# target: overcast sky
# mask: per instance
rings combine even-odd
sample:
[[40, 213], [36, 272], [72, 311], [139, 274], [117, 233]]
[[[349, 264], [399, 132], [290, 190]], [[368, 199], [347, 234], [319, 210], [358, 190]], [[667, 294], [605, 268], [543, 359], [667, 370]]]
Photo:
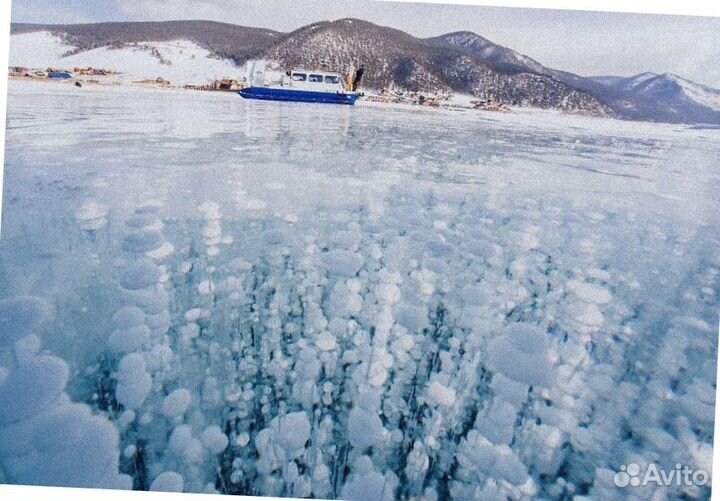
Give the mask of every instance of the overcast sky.
[[12, 19], [16, 22], [66, 23], [133, 20], [204, 19], [289, 31], [315, 21], [355, 17], [404, 30], [414, 35], [423, 37], [461, 30], [473, 31], [495, 42], [512, 48], [548, 66], [585, 75], [631, 75], [646, 71], [673, 73], [720, 89], [720, 18], [709, 18], [488, 7], [378, 2], [369, 0], [35, 0], [13, 0]]

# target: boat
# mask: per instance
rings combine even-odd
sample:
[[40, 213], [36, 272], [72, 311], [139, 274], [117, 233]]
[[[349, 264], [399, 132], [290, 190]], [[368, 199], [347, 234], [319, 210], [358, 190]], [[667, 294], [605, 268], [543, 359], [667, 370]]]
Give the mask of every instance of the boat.
[[360, 95], [356, 90], [357, 79], [348, 85], [340, 74], [321, 71], [310, 71], [297, 69], [288, 71], [278, 83], [266, 85], [258, 85], [254, 84], [239, 91], [240, 96], [246, 99], [318, 103], [354, 105]]

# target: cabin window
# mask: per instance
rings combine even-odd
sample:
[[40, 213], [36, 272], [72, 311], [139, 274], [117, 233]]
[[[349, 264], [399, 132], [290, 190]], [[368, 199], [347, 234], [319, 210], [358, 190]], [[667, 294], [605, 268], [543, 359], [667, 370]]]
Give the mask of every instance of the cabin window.
[[293, 81], [303, 82], [307, 80], [307, 75], [303, 73], [293, 73], [291, 78], [292, 78]]
[[338, 76], [325, 76], [325, 83], [336, 84], [338, 84], [340, 80]]
[[309, 82], [316, 83], [322, 83], [323, 81], [323, 77], [322, 75], [314, 74], [310, 74], [309, 77]]

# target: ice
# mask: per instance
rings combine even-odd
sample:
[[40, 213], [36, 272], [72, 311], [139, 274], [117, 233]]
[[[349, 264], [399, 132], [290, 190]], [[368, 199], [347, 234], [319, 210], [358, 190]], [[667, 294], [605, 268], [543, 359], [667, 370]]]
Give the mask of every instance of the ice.
[[[33, 446], [37, 454], [46, 457], [47, 463], [42, 472], [27, 471], [32, 484], [84, 487], [95, 485], [120, 489], [122, 479], [118, 478], [117, 465], [118, 436], [116, 430], [108, 420], [90, 414], [88, 407], [80, 405], [69, 405], [56, 413], [50, 414], [38, 420], [34, 428]], [[67, 465], [73, 465], [70, 470]]]
[[120, 415], [117, 420], [116, 423], [118, 427], [121, 431], [125, 430], [128, 426], [134, 422], [136, 418], [136, 413], [131, 410], [127, 410]]
[[210, 221], [214, 220], [218, 220], [221, 218], [219, 205], [216, 202], [207, 201], [198, 206], [198, 210], [203, 214], [206, 219]]
[[216, 425], [212, 425], [205, 429], [202, 434], [202, 441], [206, 448], [213, 454], [219, 454], [225, 450], [229, 442], [227, 436], [221, 431], [220, 427]]
[[155, 478], [150, 486], [150, 491], [161, 492], [183, 492], [184, 484], [184, 480], [182, 476], [175, 472], [167, 471], [162, 473]]
[[402, 304], [398, 307], [397, 316], [398, 322], [413, 332], [419, 332], [428, 325], [428, 314], [427, 309], [423, 306], [418, 306], [410, 304]]
[[498, 445], [507, 445], [511, 442], [515, 429], [515, 421], [517, 417], [517, 407], [505, 401], [498, 399], [480, 413], [477, 418], [475, 424], [476, 429], [486, 437], [491, 442]]
[[172, 255], [175, 251], [175, 247], [171, 244], [165, 241], [161, 246], [146, 252], [146, 256], [156, 260], [160, 261]]
[[362, 309], [362, 297], [356, 291], [352, 291], [345, 283], [339, 282], [333, 289], [330, 294], [329, 305], [329, 314], [336, 317], [348, 317], [359, 313]]
[[165, 242], [162, 235], [159, 231], [146, 229], [129, 234], [125, 239], [124, 244], [125, 249], [130, 252], [144, 253], [160, 249]]
[[66, 363], [56, 357], [43, 355], [34, 358], [19, 366], [9, 374], [0, 388], [0, 402], [6, 403], [0, 407], [0, 425], [12, 423], [33, 416], [51, 405], [64, 389], [69, 375], [69, 370]]
[[[0, 249], [0, 393], [14, 404], [1, 406], [0, 465], [10, 481], [152, 487], [165, 471], [181, 476], [183, 491], [285, 497], [420, 500], [626, 499], [611, 481], [619, 465], [642, 460], [710, 469], [712, 454], [720, 274], [718, 131], [531, 112], [496, 114], [360, 105], [354, 108], [248, 102], [231, 93], [199, 93], [12, 81], [10, 85], [2, 240]], [[74, 404], [85, 408], [67, 412], [97, 437], [98, 457], [113, 458], [91, 479], [65, 457], [53, 471], [42, 466], [55, 460], [52, 433], [34, 439], [35, 423]], [[86, 444], [71, 420], [61, 420], [57, 436], [71, 444]], [[50, 356], [58, 357], [38, 374], [29, 370]], [[682, 499], [682, 489], [670, 486], [665, 497]], [[654, 499], [656, 491], [638, 490], [638, 499]], [[686, 494], [708, 500], [709, 488]]]
[[497, 478], [502, 479], [514, 485], [520, 485], [527, 481], [527, 470], [507, 446], [496, 446], [492, 444], [481, 434], [472, 430], [460, 445], [458, 456], [458, 463], [460, 467], [482, 477]]
[[188, 310], [184, 315], [184, 319], [188, 322], [194, 322], [198, 320], [204, 316], [203, 314], [203, 310], [199, 308], [195, 308]]
[[382, 283], [378, 288], [376, 292], [376, 296], [379, 301], [386, 303], [391, 305], [397, 303], [400, 299], [400, 290], [395, 284], [391, 283]]
[[49, 316], [49, 308], [46, 302], [40, 299], [33, 297], [14, 297], [16, 298], [7, 299], [0, 301], [0, 347], [11, 344], [27, 335], [37, 328]]
[[336, 349], [337, 345], [337, 341], [335, 337], [329, 332], [325, 331], [319, 335], [315, 342], [318, 348], [322, 351], [332, 351]]
[[595, 304], [606, 304], [612, 301], [612, 296], [609, 291], [602, 287], [594, 284], [573, 280], [568, 283], [568, 289], [584, 301]]
[[160, 271], [157, 265], [151, 262], [142, 260], [136, 262], [129, 268], [124, 271], [120, 279], [120, 285], [127, 290], [136, 290], [145, 289], [156, 284], [160, 278]]
[[305, 412], [296, 412], [274, 418], [269, 425], [258, 433], [255, 438], [255, 447], [259, 455], [258, 468], [261, 475], [267, 475], [289, 461], [300, 458], [305, 453], [305, 446], [310, 438], [311, 430], [311, 424]]
[[139, 307], [132, 306], [122, 308], [115, 313], [112, 318], [112, 322], [115, 328], [122, 329], [135, 327], [144, 324], [145, 320], [145, 314]]
[[130, 409], [134, 409], [140, 407], [150, 393], [152, 385], [152, 379], [146, 368], [146, 364], [143, 356], [137, 353], [132, 353], [124, 356], [121, 360], [118, 367], [116, 395], [119, 403]]
[[166, 332], [170, 326], [170, 319], [168, 311], [160, 311], [162, 312], [152, 315], [148, 315], [146, 319], [148, 327], [154, 331]]
[[107, 223], [108, 208], [93, 201], [89, 201], [82, 205], [76, 213], [76, 217], [78, 220], [81, 228], [88, 231], [98, 230], [104, 227]]
[[576, 302], [568, 304], [567, 313], [570, 317], [582, 325], [593, 330], [597, 330], [603, 326], [605, 322], [605, 318], [598, 306], [593, 302], [576, 301]]
[[552, 372], [551, 363], [547, 353], [546, 334], [536, 327], [528, 324], [511, 324], [506, 330], [505, 334], [492, 340], [488, 346], [489, 361], [498, 371], [514, 381], [531, 385], [547, 386], [551, 382]]
[[249, 434], [245, 432], [238, 435], [235, 441], [235, 445], [239, 447], [243, 447], [247, 446], [250, 440]]
[[129, 228], [136, 229], [143, 229], [160, 230], [162, 227], [162, 222], [157, 217], [157, 216], [151, 213], [137, 213], [126, 220], [125, 223]]
[[182, 455], [185, 450], [192, 445], [193, 440], [191, 427], [187, 425], [178, 425], [173, 429], [168, 442], [168, 450], [177, 455]]
[[190, 391], [184, 388], [180, 388], [175, 390], [165, 397], [162, 406], [162, 413], [169, 418], [179, 417], [186, 413], [192, 402], [192, 395]]
[[198, 438], [194, 437], [190, 426], [186, 425], [178, 425], [173, 430], [167, 444], [168, 452], [174, 455], [180, 461], [191, 465], [199, 463], [203, 461], [205, 453], [202, 442]]
[[151, 332], [149, 328], [145, 325], [138, 325], [127, 328], [115, 330], [110, 336], [108, 340], [108, 349], [113, 352], [118, 353], [131, 353], [140, 350], [148, 345], [150, 340]]
[[683, 316], [677, 319], [686, 325], [690, 327], [698, 330], [704, 333], [711, 334], [715, 332], [714, 328], [710, 326], [710, 324], [704, 320], [696, 317]]
[[392, 501], [394, 498], [392, 484], [389, 484], [385, 476], [377, 472], [370, 472], [362, 474], [354, 474], [343, 488], [342, 497], [350, 501], [365, 501], [369, 500], [384, 501]]
[[153, 287], [136, 291], [128, 291], [125, 296], [138, 307], [143, 310], [146, 316], [157, 315], [161, 314], [166, 311], [168, 298], [167, 292], [162, 285], [158, 284]]
[[40, 352], [42, 341], [37, 335], [31, 334], [19, 340], [15, 344], [15, 356], [19, 364], [25, 364], [35, 357]]
[[302, 449], [307, 441], [310, 437], [311, 426], [308, 418], [306, 412], [296, 412], [287, 415], [279, 419], [277, 426], [278, 442], [288, 453]]
[[364, 450], [382, 441], [385, 435], [385, 430], [379, 417], [376, 413], [360, 408], [351, 409], [348, 419], [348, 431], [350, 443], [359, 449]]
[[428, 388], [428, 394], [431, 400], [439, 405], [449, 407], [455, 403], [456, 395], [454, 390], [445, 386], [437, 381], [433, 381]]
[[[120, 489], [130, 488], [133, 479], [119, 473], [119, 436], [116, 428], [105, 416], [94, 415], [88, 405], [71, 402], [65, 390], [70, 374], [68, 363], [53, 355], [41, 354], [41, 338], [34, 334], [30, 334], [15, 342], [16, 360], [5, 367], [0, 366], [0, 463], [3, 481], [21, 484], [69, 487], [100, 487]], [[42, 320], [41, 311], [46, 307], [44, 302], [36, 298], [18, 297], [3, 302], [5, 319], [19, 319], [30, 312], [26, 326], [32, 328]], [[5, 326], [12, 327], [12, 323], [6, 322]], [[0, 360], [3, 353], [0, 346]]]
[[324, 259], [329, 273], [347, 277], [352, 277], [356, 275], [362, 266], [362, 257], [352, 251], [342, 250], [334, 250], [325, 255]]

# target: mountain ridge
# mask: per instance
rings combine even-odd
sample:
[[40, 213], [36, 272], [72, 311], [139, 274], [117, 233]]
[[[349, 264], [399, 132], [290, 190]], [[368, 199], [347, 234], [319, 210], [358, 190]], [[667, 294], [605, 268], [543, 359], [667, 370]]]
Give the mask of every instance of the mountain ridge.
[[[517, 71], [535, 72], [555, 79], [571, 87], [590, 93], [611, 108], [618, 117], [633, 120], [645, 120], [675, 123], [720, 123], [720, 101], [715, 95], [720, 95], [720, 91], [690, 81], [669, 73], [661, 74], [646, 72], [629, 77], [606, 76], [600, 77], [584, 77], [565, 71], [545, 67], [536, 61], [513, 50], [493, 43], [477, 34], [467, 31], [442, 35], [433, 39], [464, 48], [489, 63], [509, 66]], [[645, 81], [660, 78], [670, 81], [672, 76], [686, 83], [681, 85], [690, 90], [684, 95], [676, 92], [671, 96], [659, 96], [644, 92], [640, 86]], [[482, 54], [492, 47], [492, 53], [488, 55]]]
[[239, 26], [234, 24], [200, 20], [194, 21], [180, 20], [176, 21], [146, 22], [117, 22], [70, 24], [35, 24], [11, 23], [11, 35], [41, 31], [47, 31], [58, 36], [67, 43], [76, 47], [78, 53], [106, 46], [121, 46], [126, 44], [153, 41], [168, 41], [184, 39], [194, 42], [218, 56], [229, 59], [239, 64], [256, 55], [283, 34], [277, 31], [261, 28]]

